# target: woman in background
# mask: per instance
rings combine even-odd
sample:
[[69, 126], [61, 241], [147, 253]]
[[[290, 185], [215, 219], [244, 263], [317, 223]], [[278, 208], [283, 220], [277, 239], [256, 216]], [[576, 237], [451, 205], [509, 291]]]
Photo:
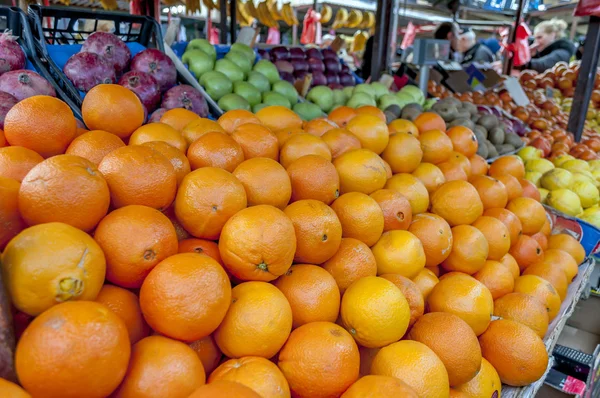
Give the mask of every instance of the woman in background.
[[565, 32], [568, 26], [566, 22], [559, 19], [554, 18], [550, 20], [542, 22], [535, 27], [534, 32], [535, 40], [532, 50], [532, 58], [530, 62], [522, 67], [525, 69], [532, 69], [541, 72], [551, 68], [557, 63], [561, 61], [568, 62], [575, 53], [575, 47], [569, 40], [565, 38]]

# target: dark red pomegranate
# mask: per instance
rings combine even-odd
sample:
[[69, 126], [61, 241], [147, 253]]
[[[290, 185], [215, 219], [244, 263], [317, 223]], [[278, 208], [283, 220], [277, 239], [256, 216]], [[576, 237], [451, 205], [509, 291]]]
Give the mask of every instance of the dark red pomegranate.
[[69, 58], [62, 71], [78, 90], [86, 92], [97, 85], [102, 84], [116, 83], [116, 74], [113, 65], [104, 58], [95, 53], [85, 52], [80, 52]]
[[139, 98], [148, 111], [151, 112], [157, 107], [161, 99], [161, 92], [158, 83], [154, 77], [148, 73], [136, 71], [131, 71], [124, 74], [119, 81], [118, 84], [127, 88], [134, 92]]
[[131, 63], [131, 71], [139, 71], [151, 74], [155, 78], [163, 92], [174, 86], [176, 84], [177, 74], [176, 68], [172, 60], [167, 55], [156, 49], [147, 49], [135, 55]]

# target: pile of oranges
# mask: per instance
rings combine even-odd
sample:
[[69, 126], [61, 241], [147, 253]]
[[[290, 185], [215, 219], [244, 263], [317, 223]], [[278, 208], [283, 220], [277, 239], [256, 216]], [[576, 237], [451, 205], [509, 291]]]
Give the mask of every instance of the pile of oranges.
[[70, 109], [58, 99], [40, 96], [22, 100], [8, 113], [0, 143], [0, 241], [2, 278], [14, 307], [17, 344], [14, 383], [0, 379], [0, 396], [37, 397], [347, 397], [492, 397], [501, 393], [501, 383], [523, 387], [543, 377], [549, 359], [542, 340], [586, 254], [578, 241], [566, 234], [551, 235], [551, 226], [534, 185], [525, 180], [523, 162], [516, 156], [501, 157], [490, 166], [478, 155], [475, 134], [465, 127], [448, 128], [438, 115], [424, 112], [414, 122], [398, 119], [386, 125], [383, 113], [372, 107], [334, 109], [328, 117], [304, 123], [294, 112], [275, 105], [254, 113], [238, 110], [227, 112], [214, 122], [182, 109], [169, 110], [158, 123], [143, 125], [143, 106], [129, 90], [116, 85], [99, 85], [86, 94], [82, 114], [89, 131], [78, 127]]

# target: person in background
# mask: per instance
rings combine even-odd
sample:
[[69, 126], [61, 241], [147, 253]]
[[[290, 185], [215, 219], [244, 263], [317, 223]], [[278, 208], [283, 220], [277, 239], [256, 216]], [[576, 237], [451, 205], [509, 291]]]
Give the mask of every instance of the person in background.
[[434, 33], [434, 39], [441, 40], [446, 40], [450, 41], [452, 46], [454, 39], [458, 36], [460, 32], [460, 28], [456, 23], [452, 22], [445, 22], [440, 24]]
[[453, 46], [456, 51], [462, 54], [462, 60], [459, 62], [463, 65], [467, 65], [472, 63], [483, 64], [490, 64], [495, 61], [494, 54], [486, 45], [477, 42], [476, 34], [472, 29], [467, 29], [460, 33], [454, 40]]
[[325, 34], [322, 38], [322, 42], [320, 46], [322, 48], [329, 48], [335, 39], [335, 36], [330, 34]]
[[491, 38], [481, 40], [480, 43], [490, 49], [490, 50], [493, 54], [495, 59], [498, 60], [500, 59], [500, 52], [501, 48], [502, 48], [498, 39], [494, 37], [489, 37]]
[[565, 34], [568, 24], [563, 20], [554, 18], [547, 21], [543, 21], [534, 28], [534, 34], [535, 40], [532, 47], [532, 58], [530, 62], [523, 66], [523, 69], [532, 69], [541, 72], [553, 67], [557, 63], [561, 61], [568, 62], [575, 53], [575, 47], [569, 40], [565, 38]]
[[372, 59], [373, 51], [373, 46], [374, 34], [367, 39], [364, 53], [363, 54], [363, 59], [361, 67], [361, 76], [365, 81], [370, 78], [371, 74]]

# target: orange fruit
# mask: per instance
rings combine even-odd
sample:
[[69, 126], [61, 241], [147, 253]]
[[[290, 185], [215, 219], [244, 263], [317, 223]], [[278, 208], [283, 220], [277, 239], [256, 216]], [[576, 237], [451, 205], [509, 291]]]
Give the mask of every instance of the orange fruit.
[[214, 336], [210, 335], [195, 341], [189, 344], [189, 347], [193, 349], [196, 353], [201, 361], [206, 374], [208, 375], [212, 373], [214, 369], [216, 369], [219, 364], [222, 357], [222, 354], [215, 342], [213, 337]]
[[377, 117], [366, 114], [358, 114], [346, 124], [345, 128], [359, 139], [363, 148], [371, 150], [377, 154], [381, 154], [388, 144], [389, 140], [389, 134], [386, 123]]
[[168, 257], [177, 253], [178, 247], [176, 232], [172, 224], [166, 216], [157, 210], [145, 206], [131, 205], [116, 210], [107, 215], [100, 223], [96, 229], [94, 238], [105, 253], [107, 265], [107, 278], [110, 282], [126, 288], [139, 288], [150, 271], [159, 263]]
[[342, 236], [346, 238], [354, 238], [359, 240], [370, 246], [374, 245], [378, 240], [383, 232], [384, 222], [384, 218], [382, 209], [374, 199], [363, 193], [355, 192], [351, 192], [341, 196], [332, 203], [331, 207], [337, 215], [342, 228]]
[[87, 127], [91, 130], [102, 130], [116, 135], [123, 139], [128, 137], [145, 122], [145, 112], [142, 104], [137, 95], [128, 89], [119, 85], [113, 84], [101, 84], [91, 89], [86, 95], [82, 104], [81, 110], [84, 121]]
[[548, 249], [557, 249], [565, 251], [571, 255], [577, 264], [581, 264], [586, 257], [586, 253], [583, 247], [579, 242], [579, 241], [570, 235], [563, 233], [549, 236], [548, 241]]
[[143, 396], [148, 397], [161, 397], [186, 398], [199, 387], [205, 384], [206, 376], [202, 363], [196, 353], [184, 343], [161, 336], [150, 336], [138, 342], [132, 347], [130, 363], [122, 383], [114, 394], [114, 398], [130, 398]]
[[483, 205], [477, 190], [472, 185], [465, 181], [450, 181], [441, 185], [433, 194], [431, 200], [431, 212], [443, 217], [451, 226], [474, 223], [483, 213]]
[[541, 202], [541, 196], [539, 191], [536, 185], [529, 181], [525, 179], [519, 179], [519, 182], [521, 185], [523, 193], [523, 196], [526, 197], [536, 200], [537, 202]]
[[225, 398], [229, 397], [244, 398], [260, 398], [262, 397], [253, 390], [239, 383], [221, 380], [218, 380], [214, 382], [200, 387], [192, 394], [187, 398]]
[[466, 127], [462, 126], [455, 126], [448, 129], [446, 133], [452, 142], [453, 150], [469, 158], [475, 155], [478, 147], [478, 142], [476, 137], [472, 130]]
[[244, 161], [244, 153], [242, 147], [230, 136], [224, 133], [214, 132], [207, 132], [191, 144], [187, 152], [187, 156], [190, 162], [191, 167], [193, 170], [204, 167], [212, 167], [221, 168], [231, 172], [240, 164]]
[[356, 136], [343, 128], [334, 128], [324, 133], [321, 137], [323, 141], [327, 144], [331, 152], [333, 160], [345, 153], [355, 149], [359, 149], [362, 147], [360, 142]]
[[427, 190], [430, 195], [446, 181], [444, 174], [436, 165], [429, 163], [421, 163], [412, 173], [412, 175], [419, 179], [423, 184]]
[[499, 261], [501, 263], [507, 267], [515, 279], [519, 277], [520, 275], [520, 269], [517, 262], [511, 254], [508, 253], [502, 257]]
[[484, 358], [482, 358], [480, 370], [475, 377], [466, 383], [452, 387], [450, 396], [453, 397], [452, 393], [453, 388], [458, 394], [457, 397], [466, 398], [491, 397], [495, 396], [500, 397], [502, 388], [500, 378], [497, 372], [491, 364]]
[[523, 386], [531, 384], [541, 378], [545, 373], [548, 363], [548, 356], [545, 345], [541, 339], [532, 329], [516, 321], [502, 319], [492, 322], [486, 332], [480, 336], [480, 343], [483, 356], [497, 371], [503, 383], [513, 386]]
[[116, 314], [124, 323], [127, 329], [131, 344], [134, 344], [143, 338], [148, 336], [149, 332], [149, 328], [142, 315], [138, 297], [133, 293], [125, 289], [111, 285], [104, 285], [98, 294], [95, 301], [103, 304]]
[[188, 252], [203, 254], [209, 256], [222, 265], [222, 262], [218, 246], [218, 244], [212, 241], [201, 239], [191, 238], [187, 238], [189, 239], [180, 240], [178, 244], [178, 252], [181, 253], [190, 253]]
[[359, 345], [360, 363], [360, 368], [359, 373], [361, 377], [366, 375], [370, 375], [372, 361], [377, 353], [379, 352], [380, 348], [368, 348], [360, 346]]
[[377, 190], [383, 188], [387, 180], [386, 170], [384, 161], [375, 153], [366, 149], [357, 149], [345, 153], [334, 160], [333, 163], [339, 175], [340, 181], [340, 194], [351, 192], [361, 192], [368, 195]]
[[97, 167], [103, 158], [109, 153], [118, 148], [125, 146], [124, 142], [116, 135], [100, 130], [95, 130], [93, 131], [86, 132], [73, 140], [69, 145], [65, 153], [82, 157], [90, 161]]
[[273, 284], [284, 294], [291, 306], [293, 320], [292, 327], [296, 328], [307, 323], [321, 321], [335, 322], [338, 316], [340, 308], [340, 292], [335, 280], [330, 273], [318, 266], [306, 264], [295, 264], [288, 271], [277, 279]]
[[523, 193], [522, 188], [517, 178], [509, 174], [503, 174], [494, 176], [494, 177], [504, 185], [506, 189], [508, 202], [520, 197], [524, 194]]
[[291, 129], [287, 129], [279, 130], [274, 132], [278, 140], [279, 149], [281, 149], [287, 140], [292, 136], [296, 134], [305, 133], [303, 129], [299, 128], [293, 128]]
[[[4, 122], [4, 133], [6, 141], [12, 146], [21, 146], [33, 150], [45, 158], [64, 153], [70, 143], [76, 137], [77, 125], [72, 111], [66, 103], [53, 97], [37, 95], [23, 100], [12, 107], [6, 115]], [[125, 89], [135, 97], [131, 91]]]
[[473, 226], [481, 231], [487, 240], [489, 249], [488, 254], [488, 259], [493, 260], [499, 260], [506, 254], [507, 254], [510, 248], [510, 233], [504, 224], [499, 220], [495, 218], [487, 216], [481, 216], [471, 225]]
[[21, 182], [27, 173], [36, 165], [40, 163], [44, 160], [38, 153], [26, 148], [18, 146], [10, 146], [6, 147], [0, 148], [0, 177], [10, 178]]
[[248, 204], [250, 206], [265, 204], [274, 206], [280, 209], [284, 209], [289, 203], [292, 193], [292, 188], [290, 178], [287, 172], [280, 164], [273, 160], [268, 158], [254, 158], [243, 161], [233, 172], [233, 175], [240, 181], [246, 192]]
[[398, 133], [390, 137], [388, 144], [381, 154], [381, 156], [390, 166], [393, 173], [411, 173], [416, 170], [420, 163], [423, 156], [423, 152], [419, 140], [410, 134], [402, 133]]
[[384, 347], [378, 352], [373, 360], [371, 367], [371, 374], [396, 377], [414, 389], [417, 393], [419, 397], [428, 398], [445, 397], [449, 397], [449, 378], [444, 364], [434, 352], [424, 344], [416, 341], [407, 340], [403, 340]]
[[448, 373], [449, 383], [452, 386], [463, 384], [475, 377], [481, 366], [481, 351], [477, 337], [469, 325], [456, 315], [442, 312], [431, 312], [420, 317], [408, 334], [408, 338], [426, 345], [436, 354], [443, 363]]
[[210, 376], [209, 383], [221, 380], [229, 381], [239, 383], [248, 387], [263, 397], [283, 398], [290, 397], [289, 386], [287, 381], [277, 365], [265, 358], [249, 356], [237, 359], [230, 359], [220, 365]]
[[468, 175], [464, 170], [460, 163], [456, 162], [447, 161], [437, 164], [437, 166], [443, 174], [445, 181], [454, 181], [458, 180], [467, 181], [468, 179]]
[[511, 271], [504, 265], [497, 261], [489, 260], [485, 263], [484, 267], [474, 274], [473, 277], [486, 286], [491, 293], [494, 300], [512, 292], [514, 287], [515, 278]]
[[241, 109], [237, 109], [235, 110], [228, 111], [221, 115], [217, 121], [217, 122], [228, 134], [232, 134], [236, 129], [243, 125], [251, 123], [254, 124], [261, 124], [261, 120], [251, 112]]
[[292, 328], [292, 310], [288, 301], [283, 293], [273, 285], [265, 282], [250, 281], [242, 283], [233, 288], [231, 294], [231, 304], [225, 317], [214, 334], [215, 340], [221, 351], [230, 358], [237, 358], [245, 356], [258, 356], [266, 358], [271, 358], [282, 348], [288, 337]]
[[[182, 253], [171, 256], [162, 261], [152, 269], [144, 281], [140, 290], [140, 304], [144, 317], [152, 329], [166, 336], [185, 341], [194, 341], [209, 335], [217, 328], [225, 316], [231, 300], [231, 288], [229, 279], [223, 268], [214, 260], [210, 257], [194, 253]], [[211, 286], [210, 291], [205, 290], [202, 286]]]
[[157, 141], [153, 141], [142, 144], [143, 146], [147, 146], [161, 154], [169, 160], [175, 171], [177, 181], [177, 185], [181, 184], [183, 179], [191, 170], [189, 161], [183, 152], [165, 142]]
[[422, 134], [425, 132], [433, 130], [441, 130], [442, 132], [446, 132], [446, 125], [444, 121], [437, 113], [431, 112], [424, 112], [419, 115], [413, 122], [418, 129], [420, 134]]
[[424, 312], [424, 299], [420, 289], [413, 281], [399, 274], [384, 274], [380, 277], [390, 281], [400, 290], [407, 301], [410, 311], [410, 316], [408, 324], [408, 328], [410, 328]]
[[520, 219], [523, 229], [523, 234], [532, 235], [540, 231], [546, 222], [546, 212], [543, 206], [538, 202], [530, 198], [522, 197], [511, 200], [508, 204], [506, 208], [513, 213]]
[[318, 118], [310, 121], [305, 122], [303, 126], [303, 130], [307, 133], [314, 135], [318, 137], [322, 137], [327, 131], [338, 128], [338, 125], [331, 121], [325, 118]]
[[498, 180], [484, 175], [477, 175], [469, 179], [469, 183], [475, 187], [478, 192], [484, 207], [484, 211], [491, 208], [505, 208], [508, 201], [508, 195], [504, 184]]
[[536, 240], [526, 235], [520, 235], [517, 241], [511, 248], [509, 252], [517, 262], [521, 270], [522, 271], [529, 266], [542, 260], [544, 256], [544, 253], [539, 244]]
[[30, 394], [28, 393], [18, 385], [9, 381], [5, 379], [0, 378], [0, 395], [11, 398], [32, 398]]
[[432, 271], [436, 276], [440, 276], [440, 266], [438, 265], [430, 267], [425, 267], [428, 269]]
[[7, 243], [15, 236], [27, 226], [19, 214], [18, 203], [18, 197], [20, 185], [18, 181], [8, 178], [0, 177], [0, 250], [3, 250]]
[[419, 131], [416, 125], [409, 120], [401, 119], [396, 119], [388, 124], [388, 129], [390, 136], [397, 133], [406, 133], [418, 137], [419, 135]]
[[280, 352], [278, 359], [278, 366], [289, 383], [292, 396], [305, 397], [316, 397], [339, 396], [359, 378], [360, 357], [358, 347], [350, 334], [340, 326], [329, 322], [314, 322], [302, 326], [294, 330]]
[[544, 225], [541, 231], [539, 232], [543, 234], [547, 237], [551, 237], [550, 236], [552, 233], [552, 226], [548, 213], [546, 219], [546, 220]]
[[185, 153], [188, 146], [187, 142], [178, 130], [164, 123], [150, 123], [142, 126], [135, 130], [129, 138], [129, 145], [140, 145], [147, 142], [158, 141], [165, 142]]
[[435, 266], [443, 262], [450, 254], [453, 242], [452, 233], [451, 229], [447, 222], [442, 218], [434, 214], [428, 213], [423, 213], [414, 216], [408, 231], [415, 235], [422, 243], [426, 258], [425, 266]]
[[80, 127], [80, 123], [82, 124], [84, 124], [77, 119], [76, 120], [78, 127], [76, 132], [75, 137], [76, 138], [85, 133], [89, 131], [88, 129]]
[[476, 154], [469, 158], [470, 164], [471, 162], [471, 167], [472, 175], [486, 175], [488, 172], [489, 167], [485, 159], [482, 157]]
[[15, 369], [21, 385], [33, 396], [52, 398], [65, 397], [106, 397], [116, 389], [126, 373], [130, 357], [130, 343], [127, 330], [122, 320], [104, 305], [89, 301], [61, 303], [49, 309], [34, 319], [21, 336], [15, 352]]
[[282, 106], [267, 106], [256, 113], [255, 115], [260, 121], [264, 125], [274, 132], [285, 129], [302, 128], [302, 120], [296, 113], [289, 109]]
[[449, 160], [453, 150], [452, 142], [442, 129], [420, 130], [420, 134], [418, 138], [420, 142], [423, 153], [423, 162], [426, 162], [434, 164], [438, 164]]
[[381, 121], [386, 122], [386, 117], [383, 111], [376, 107], [371, 105], [365, 105], [357, 108], [356, 109], [357, 114], [360, 115], [369, 115], [374, 116], [380, 119]]
[[355, 109], [345, 106], [338, 106], [328, 114], [328, 119], [337, 124], [339, 127], [344, 128], [351, 119], [355, 117], [359, 113]]
[[508, 156], [503, 156], [495, 160], [490, 166], [489, 171], [489, 176], [496, 177], [503, 174], [507, 174], [511, 175], [517, 179], [524, 178], [525, 172], [524, 164], [520, 157], [513, 155]]
[[426, 212], [429, 206], [429, 194], [424, 184], [417, 178], [410, 174], [405, 173], [401, 173], [395, 175], [386, 182], [385, 188], [395, 190], [407, 198], [410, 202], [413, 214], [414, 215]]
[[514, 292], [522, 293], [530, 295], [534, 297], [542, 303], [543, 303], [546, 308], [550, 322], [554, 319], [558, 313], [561, 304], [561, 300], [558, 293], [551, 283], [536, 275], [523, 275], [516, 279], [515, 283]]
[[306, 155], [291, 163], [287, 169], [290, 179], [292, 187], [291, 201], [294, 202], [300, 200], [311, 199], [320, 201], [328, 205], [338, 197], [340, 185], [339, 180], [339, 176], [335, 167], [331, 162], [317, 155]]
[[183, 137], [184, 137], [189, 145], [190, 145], [203, 135], [210, 132], [214, 132], [227, 133], [217, 122], [206, 118], [199, 118], [194, 120], [185, 126], [181, 132]]
[[332, 160], [330, 149], [324, 141], [320, 138], [307, 133], [299, 133], [290, 137], [281, 148], [280, 157], [280, 163], [287, 169], [293, 162], [302, 157], [308, 155], [317, 155], [322, 157], [328, 161]]
[[471, 165], [469, 159], [465, 156], [459, 152], [453, 151], [448, 161], [449, 162], [454, 164], [458, 164], [462, 169], [467, 177], [467, 178], [471, 176]]
[[370, 195], [379, 205], [383, 213], [384, 219], [384, 232], [391, 230], [407, 230], [412, 221], [412, 211], [409, 200], [401, 194], [396, 191], [389, 189], [381, 189], [374, 192]]
[[178, 131], [181, 132], [187, 125], [196, 120], [199, 119], [199, 115], [189, 110], [182, 108], [174, 108], [166, 111], [160, 118], [160, 122], [168, 125]]
[[429, 295], [435, 286], [439, 281], [438, 277], [436, 276], [434, 272], [427, 268], [422, 269], [412, 280], [417, 286], [421, 292], [425, 301], [426, 301]]
[[218, 238], [225, 223], [229, 218], [247, 206], [247, 198], [244, 186], [237, 178], [223, 169], [208, 167], [195, 170], [188, 174], [181, 183], [175, 199], [175, 213], [180, 223], [189, 233], [198, 238], [213, 240]]
[[460, 225], [452, 228], [452, 234], [453, 238], [452, 247], [448, 256], [441, 264], [443, 268], [449, 271], [454, 271], [463, 272], [467, 274], [473, 274], [481, 269], [484, 265], [489, 253], [489, 245], [485, 236], [481, 231], [474, 227], [469, 225]]
[[509, 319], [523, 324], [531, 328], [540, 338], [544, 338], [549, 324], [549, 318], [545, 307], [542, 302], [533, 296], [525, 293], [515, 292], [504, 296], [494, 301], [494, 316], [500, 317], [504, 319]]
[[432, 312], [447, 312], [456, 315], [465, 321], [473, 330], [477, 336], [481, 335], [489, 325], [493, 311], [493, 300], [492, 295], [486, 286], [471, 276], [457, 272], [448, 274], [435, 285], [427, 300], [428, 309]]
[[370, 276], [358, 280], [348, 287], [342, 298], [340, 312], [342, 323], [345, 328], [361, 346], [369, 348], [382, 347], [399, 340], [406, 333], [411, 315], [409, 305], [401, 291], [389, 280], [374, 276]]
[[505, 225], [509, 232], [511, 244], [512, 247], [517, 242], [519, 237], [522, 233], [522, 225], [520, 220], [515, 214], [508, 210], [503, 208], [492, 208], [490, 209], [485, 209], [483, 215], [486, 216], [493, 217], [501, 221]]
[[104, 281], [106, 268], [104, 254], [96, 242], [85, 232], [63, 223], [45, 223], [25, 229], [10, 241], [4, 250], [2, 260], [3, 281], [13, 305], [19, 310], [27, 314], [35, 316], [62, 302], [70, 300], [94, 300], [102, 287]]
[[279, 159], [279, 144], [276, 136], [267, 128], [259, 124], [249, 123], [237, 127], [231, 134], [231, 137], [240, 145], [243, 151], [245, 160], [257, 157], [261, 157], [270, 158], [276, 161]]
[[386, 161], [382, 160], [383, 163], [385, 168], [386, 174], [386, 178], [388, 179], [392, 177], [393, 175], [391, 168], [391, 167]]
[[559, 264], [551, 264], [544, 259], [543, 261], [529, 266], [524, 270], [522, 275], [536, 275], [551, 283], [559, 295], [562, 301], [566, 298], [569, 282], [565, 273]]
[[168, 158], [146, 146], [128, 146], [116, 149], [105, 156], [97, 168], [105, 178], [110, 190], [112, 205], [117, 208], [129, 205], [143, 205], [159, 209], [166, 209], [173, 201], [177, 188], [177, 179], [175, 171]]
[[561, 268], [565, 274], [567, 278], [567, 282], [570, 283], [574, 279], [578, 272], [578, 268], [577, 264], [573, 258], [565, 250], [559, 249], [549, 249], [544, 252], [544, 257], [542, 261], [554, 267]]
[[336, 282], [341, 294], [355, 281], [367, 276], [374, 276], [378, 273], [375, 258], [367, 245], [357, 239], [351, 238], [342, 238], [338, 251], [328, 260], [321, 266], [332, 275]]
[[59, 155], [48, 159], [33, 167], [23, 180], [19, 192], [19, 211], [24, 220], [30, 225], [52, 222], [62, 222], [86, 231], [92, 230], [105, 215], [110, 204], [110, 195], [107, 183], [93, 163], [80, 157], [72, 155]]
[[393, 273], [402, 275], [410, 279], [416, 276], [424, 267], [426, 262], [426, 258], [422, 243], [415, 235], [407, 231], [393, 230], [384, 233], [374, 246], [372, 247], [372, 251], [375, 257], [379, 274]]
[[[336, 213], [344, 215], [344, 223], [349, 221], [347, 213], [357, 209], [348, 206], [374, 206], [369, 201], [365, 203], [357, 201], [330, 207], [317, 200], [300, 200], [289, 205], [284, 211], [294, 225], [296, 240], [296, 252], [294, 258], [295, 262], [314, 264], [320, 264], [331, 258], [338, 250], [342, 236], [342, 221]], [[370, 214], [358, 221], [365, 223], [370, 221], [372, 217]], [[355, 227], [362, 228], [365, 224], [357, 225], [354, 217], [354, 232], [357, 232]], [[375, 205], [381, 214], [381, 211], [375, 201], [369, 198]], [[372, 210], [368, 208], [364, 208], [363, 214]], [[353, 229], [349, 228], [348, 232], [352, 233]], [[367, 198], [365, 194], [357, 194]], [[381, 222], [381, 229], [384, 223]]]
[[270, 205], [258, 205], [240, 211], [228, 220], [223, 228], [219, 242], [219, 249], [222, 260], [228, 270], [236, 277], [242, 280], [252, 280], [271, 281], [284, 274], [291, 266], [296, 250], [296, 239], [297, 235], [294, 231], [294, 223], [280, 210]]
[[358, 380], [340, 396], [343, 398], [379, 398], [392, 397], [417, 398], [418, 396], [414, 390], [405, 383], [395, 377], [376, 375], [366, 375]]

